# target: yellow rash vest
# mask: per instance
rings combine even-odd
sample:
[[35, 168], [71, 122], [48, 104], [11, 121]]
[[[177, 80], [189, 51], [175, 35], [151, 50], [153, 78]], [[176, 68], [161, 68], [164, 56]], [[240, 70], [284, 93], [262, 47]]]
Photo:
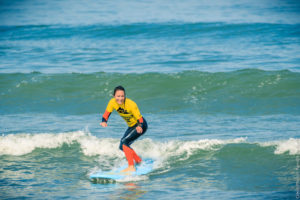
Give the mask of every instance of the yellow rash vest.
[[129, 127], [131, 127], [135, 125], [139, 122], [139, 123], [143, 123], [143, 119], [141, 114], [136, 103], [130, 99], [126, 98], [125, 99], [123, 104], [121, 105], [120, 105], [116, 102], [115, 98], [112, 98], [109, 102], [106, 109], [104, 114], [103, 115], [102, 121], [107, 122], [108, 119], [113, 110], [116, 110], [121, 117], [125, 120]]

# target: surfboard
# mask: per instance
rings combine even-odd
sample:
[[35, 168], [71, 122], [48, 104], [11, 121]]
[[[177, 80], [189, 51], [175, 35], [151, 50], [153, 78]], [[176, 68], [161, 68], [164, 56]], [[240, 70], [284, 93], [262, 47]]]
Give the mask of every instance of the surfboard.
[[90, 175], [90, 180], [91, 178], [92, 182], [101, 183], [108, 183], [118, 181], [130, 176], [138, 176], [145, 175], [149, 173], [153, 170], [153, 165], [154, 161], [151, 159], [144, 159], [141, 164], [134, 166], [136, 167], [136, 171], [134, 172], [123, 172], [121, 171], [129, 166], [127, 164], [118, 168], [114, 170], [108, 171], [98, 171]]

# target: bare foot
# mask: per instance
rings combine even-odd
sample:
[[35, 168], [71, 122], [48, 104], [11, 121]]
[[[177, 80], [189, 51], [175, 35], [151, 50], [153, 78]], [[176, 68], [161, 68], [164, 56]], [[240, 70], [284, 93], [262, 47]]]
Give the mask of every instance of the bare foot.
[[132, 172], [136, 171], [135, 167], [133, 165], [129, 165], [131, 166], [127, 166], [129, 167], [121, 171], [122, 172]]

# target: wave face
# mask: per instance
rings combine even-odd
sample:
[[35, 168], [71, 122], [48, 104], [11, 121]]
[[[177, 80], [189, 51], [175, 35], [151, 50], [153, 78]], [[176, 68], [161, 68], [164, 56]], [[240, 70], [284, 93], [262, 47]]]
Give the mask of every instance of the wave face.
[[213, 73], [194, 71], [187, 71], [176, 73], [150, 73], [138, 74], [102, 73], [80, 74], [76, 73], [68, 74], [49, 74], [35, 73], [25, 74], [21, 73], [7, 74], [0, 74], [1, 85], [0, 92], [1, 97], [0, 106], [0, 113], [5, 114], [33, 112], [44, 112], [64, 114], [73, 114], [78, 115], [102, 112], [105, 108], [108, 100], [112, 97], [112, 91], [115, 86], [122, 85], [126, 88], [128, 97], [134, 99], [138, 104], [143, 112], [151, 113], [170, 112], [190, 112], [202, 114], [227, 114], [250, 115], [287, 114], [300, 115], [300, 74], [296, 72], [284, 71], [265, 71], [252, 69], [230, 72], [223, 72]]

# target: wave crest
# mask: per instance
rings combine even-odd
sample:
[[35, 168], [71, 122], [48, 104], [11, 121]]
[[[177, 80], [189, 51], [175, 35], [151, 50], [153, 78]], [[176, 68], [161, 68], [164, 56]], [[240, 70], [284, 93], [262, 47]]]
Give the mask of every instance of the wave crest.
[[[122, 158], [124, 157], [123, 153], [119, 150], [119, 139], [113, 138], [99, 138], [90, 134], [88, 131], [76, 131], [74, 132], [60, 133], [56, 134], [52, 133], [28, 134], [21, 134], [1, 136], [0, 139], [0, 155], [8, 155], [21, 156], [30, 153], [36, 149], [43, 148], [53, 149], [62, 147], [64, 144], [71, 145], [76, 143], [80, 145], [80, 151], [87, 156], [102, 156], [112, 158]], [[258, 144], [247, 142], [247, 138], [238, 138], [225, 140], [219, 139], [206, 139], [190, 141], [185, 141], [173, 140], [160, 142], [147, 138], [135, 142], [133, 146], [142, 157], [149, 157], [157, 160], [160, 159], [166, 160], [172, 157], [177, 157], [180, 159], [186, 159], [193, 155], [197, 154], [200, 151], [222, 151], [222, 147], [231, 144], [244, 144], [242, 143]], [[274, 154], [279, 154], [288, 153], [292, 155], [300, 154], [300, 139], [289, 138], [289, 140], [266, 142], [258, 143], [259, 146], [263, 147], [267, 147], [271, 146], [275, 147]]]

